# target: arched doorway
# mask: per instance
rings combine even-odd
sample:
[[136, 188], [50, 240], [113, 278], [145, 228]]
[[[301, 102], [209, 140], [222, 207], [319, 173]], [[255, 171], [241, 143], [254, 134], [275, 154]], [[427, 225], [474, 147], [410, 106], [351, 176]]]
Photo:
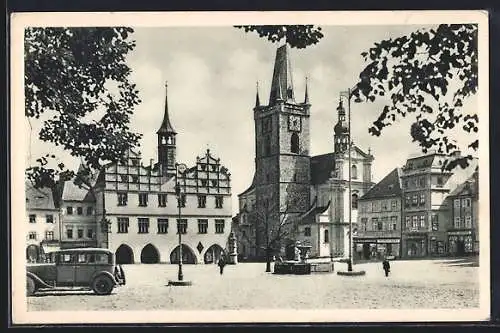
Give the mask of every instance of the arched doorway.
[[218, 263], [221, 257], [224, 253], [224, 251], [220, 245], [216, 244], [214, 244], [207, 249], [204, 255], [204, 263], [207, 264], [214, 263]]
[[150, 264], [160, 263], [160, 256], [158, 251], [155, 246], [151, 244], [148, 244], [142, 249], [141, 254], [141, 263]]
[[[196, 264], [196, 257], [194, 253], [188, 245], [182, 244], [182, 252], [183, 258], [182, 263], [185, 264]], [[178, 264], [179, 262], [179, 246], [178, 246], [171, 252], [170, 256], [170, 260], [171, 264]]]
[[37, 245], [31, 244], [33, 245], [28, 245], [26, 249], [26, 258], [28, 262], [38, 262], [40, 251], [39, 247]]
[[123, 244], [121, 244], [118, 248], [115, 253], [116, 263], [119, 264], [133, 264], [134, 262], [134, 258], [132, 249], [127, 245]]

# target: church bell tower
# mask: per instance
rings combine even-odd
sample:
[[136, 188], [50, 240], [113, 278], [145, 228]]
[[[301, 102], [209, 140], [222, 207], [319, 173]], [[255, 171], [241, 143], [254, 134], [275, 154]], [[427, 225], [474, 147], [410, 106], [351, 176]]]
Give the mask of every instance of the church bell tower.
[[161, 126], [157, 132], [158, 144], [158, 160], [160, 167], [162, 176], [166, 176], [175, 175], [176, 151], [176, 132], [173, 128], [170, 121], [169, 117], [168, 104], [168, 98], [167, 83], [165, 83], [165, 102], [164, 117]]

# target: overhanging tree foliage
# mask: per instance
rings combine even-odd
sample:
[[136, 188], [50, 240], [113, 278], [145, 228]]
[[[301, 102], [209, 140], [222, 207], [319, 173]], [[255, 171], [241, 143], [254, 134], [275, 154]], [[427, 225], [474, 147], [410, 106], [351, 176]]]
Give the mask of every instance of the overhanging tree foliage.
[[[131, 70], [126, 63], [126, 56], [135, 46], [135, 42], [128, 39], [133, 30], [124, 26], [114, 28], [26, 28], [25, 33], [24, 49], [25, 63], [25, 116], [29, 119], [38, 119], [43, 122], [38, 136], [40, 140], [51, 143], [62, 148], [76, 158], [79, 158], [85, 167], [80, 169], [81, 175], [77, 177], [80, 182], [87, 185], [90, 170], [100, 170], [104, 163], [111, 161], [122, 161], [127, 150], [138, 146], [141, 134], [132, 132], [129, 127], [130, 116], [140, 101], [135, 84], [128, 81]], [[37, 159], [37, 165], [28, 167], [26, 171], [28, 177], [37, 187], [44, 186], [53, 187], [58, 176], [70, 178], [77, 173], [73, 170], [69, 170], [63, 162], [56, 162], [58, 157], [53, 154], [47, 154]]]
[[[361, 71], [353, 93], [358, 97], [363, 96], [366, 102], [373, 102], [378, 99], [388, 101], [377, 118], [369, 129], [369, 133], [375, 136], [381, 136], [383, 128], [394, 124], [399, 118], [412, 114], [416, 115], [416, 121], [411, 125], [410, 134], [413, 140], [418, 143], [424, 153], [432, 149], [450, 156], [442, 168], [451, 170], [458, 166], [465, 168], [472, 157], [471, 153], [460, 157], [452, 156], [458, 149], [456, 141], [451, 138], [451, 131], [456, 128], [461, 128], [465, 133], [478, 132], [478, 113], [465, 113], [462, 107], [464, 100], [477, 92], [478, 84], [478, 26], [473, 24], [442, 24], [434, 29], [420, 29], [408, 35], [380, 41], [362, 55], [368, 64]], [[261, 37], [275, 42], [285, 38], [291, 47], [304, 48], [317, 43], [323, 36], [320, 27], [292, 25], [288, 26], [236, 26], [243, 29], [247, 32], [254, 31]], [[473, 151], [478, 150], [478, 139], [474, 138], [467, 146]]]

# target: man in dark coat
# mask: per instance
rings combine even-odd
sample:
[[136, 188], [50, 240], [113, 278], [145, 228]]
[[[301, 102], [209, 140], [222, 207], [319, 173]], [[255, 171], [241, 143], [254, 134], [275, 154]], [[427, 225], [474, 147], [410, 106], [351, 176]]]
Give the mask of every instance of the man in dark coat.
[[386, 259], [388, 258], [384, 258], [383, 265], [383, 269], [385, 272], [385, 276], [388, 277], [390, 270], [390, 264], [388, 260]]
[[220, 269], [220, 273], [222, 276], [224, 267], [226, 264], [226, 262], [224, 256], [221, 256], [221, 257], [218, 262], [218, 265]]

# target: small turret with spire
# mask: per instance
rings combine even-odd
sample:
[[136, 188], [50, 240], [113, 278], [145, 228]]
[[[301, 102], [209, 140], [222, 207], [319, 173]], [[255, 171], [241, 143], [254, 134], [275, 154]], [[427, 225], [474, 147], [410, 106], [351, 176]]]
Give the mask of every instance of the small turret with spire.
[[308, 79], [306, 76], [305, 81], [305, 92], [304, 103], [305, 105], [309, 105], [310, 104], [309, 102], [308, 85]]
[[256, 94], [255, 109], [259, 108], [260, 106], [259, 88], [259, 84], [257, 80], [256, 85]]
[[157, 133], [158, 141], [158, 161], [161, 167], [162, 173], [165, 176], [171, 175], [175, 174], [176, 152], [176, 134], [177, 134], [172, 125], [169, 118], [168, 101], [168, 85], [165, 81], [165, 102], [164, 115], [162, 123]]

